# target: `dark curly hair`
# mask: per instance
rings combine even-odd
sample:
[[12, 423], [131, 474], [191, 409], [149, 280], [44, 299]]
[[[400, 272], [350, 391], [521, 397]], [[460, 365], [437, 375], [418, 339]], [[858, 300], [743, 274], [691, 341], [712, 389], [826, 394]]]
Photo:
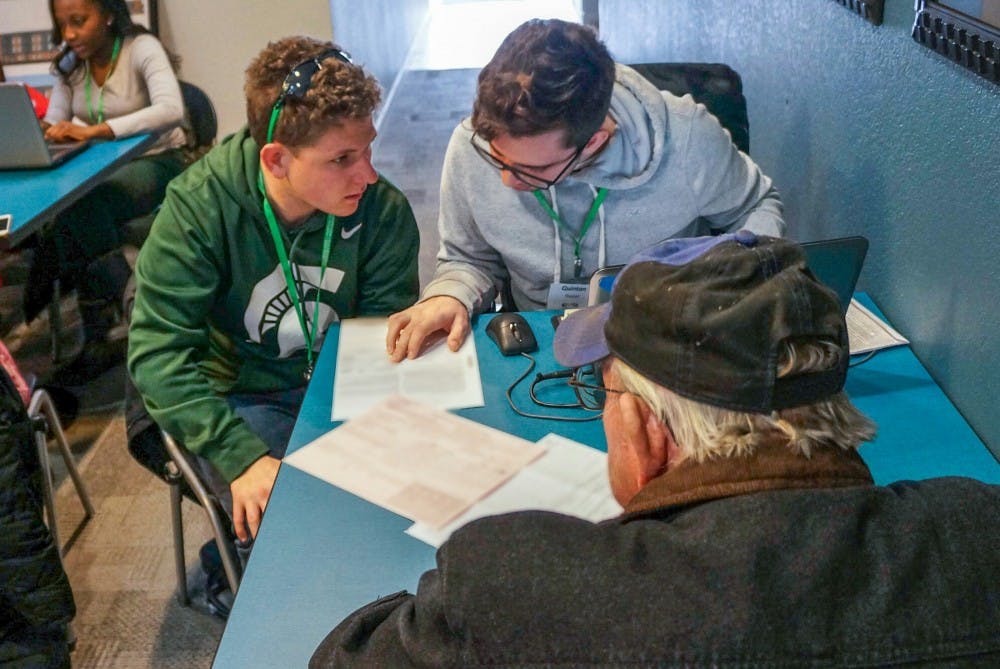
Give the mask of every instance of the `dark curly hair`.
[[[132, 21], [131, 15], [125, 0], [89, 0], [111, 18], [110, 30], [113, 38], [121, 37], [123, 38], [150, 33], [145, 27]], [[83, 65], [67, 45], [55, 57], [52, 62], [53, 69], [64, 81], [68, 81], [71, 75]], [[55, 18], [54, 0], [49, 0], [48, 4], [52, 23], [51, 41], [55, 45], [60, 45], [64, 41], [61, 30]], [[167, 52], [172, 66], [176, 71], [179, 64], [179, 58]]]
[[501, 134], [523, 137], [558, 129], [566, 130], [566, 148], [582, 146], [601, 126], [609, 110], [616, 66], [608, 50], [591, 29], [582, 25], [554, 19], [531, 19], [515, 29], [503, 42], [492, 59], [480, 73], [472, 120], [473, 129], [488, 142]]
[[[302, 98], [286, 98], [274, 130], [273, 140], [293, 148], [312, 144], [329, 129], [339, 125], [346, 119], [363, 119], [371, 115], [379, 103], [381, 95], [378, 82], [361, 67], [331, 57], [323, 61], [323, 67], [312, 78], [310, 88]], [[326, 51], [339, 48], [332, 44], [305, 37], [289, 37], [269, 44], [250, 64], [246, 71], [245, 93], [247, 100], [247, 117], [251, 135], [260, 147], [265, 145], [271, 113], [282, 84], [291, 69], [300, 63], [319, 56]]]

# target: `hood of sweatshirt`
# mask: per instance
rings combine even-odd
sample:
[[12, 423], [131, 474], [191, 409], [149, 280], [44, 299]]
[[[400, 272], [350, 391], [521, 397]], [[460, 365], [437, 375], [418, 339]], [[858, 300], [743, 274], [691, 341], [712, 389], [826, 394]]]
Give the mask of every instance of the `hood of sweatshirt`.
[[572, 175], [571, 179], [584, 181], [595, 186], [616, 189], [625, 189], [640, 186], [653, 177], [664, 157], [664, 149], [668, 132], [666, 103], [661, 92], [647, 80], [629, 67], [617, 63], [612, 99], [609, 112], [616, 124], [616, 129], [608, 144], [593, 163]]
[[[251, 214], [260, 225], [267, 226], [263, 208], [263, 198], [258, 185], [260, 170], [259, 147], [250, 135], [248, 128], [245, 127], [222, 140], [219, 147], [205, 155], [192, 169], [199, 169], [214, 177], [215, 183], [245, 211]], [[296, 227], [296, 233], [309, 232], [324, 227], [327, 216], [318, 210], [302, 224]]]

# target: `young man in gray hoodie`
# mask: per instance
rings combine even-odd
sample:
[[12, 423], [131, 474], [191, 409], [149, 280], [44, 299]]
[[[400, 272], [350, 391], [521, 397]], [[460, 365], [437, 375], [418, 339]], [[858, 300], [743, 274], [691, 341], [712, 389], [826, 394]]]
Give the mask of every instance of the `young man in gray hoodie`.
[[418, 304], [390, 317], [386, 344], [392, 361], [419, 356], [429, 336], [444, 330], [452, 351], [460, 346], [469, 331], [470, 315], [488, 308], [501, 285], [509, 284], [513, 307], [525, 310], [585, 305], [588, 276], [601, 267], [623, 263], [637, 251], [666, 238], [694, 236], [746, 228], [758, 234], [781, 236], [785, 230], [780, 199], [770, 180], [748, 156], [738, 150], [715, 117], [688, 96], [680, 98], [657, 89], [634, 70], [614, 62], [606, 48], [588, 27], [562, 21], [533, 19], [512, 31], [480, 74], [473, 114], [455, 129], [446, 153], [441, 186], [440, 245], [436, 272]]

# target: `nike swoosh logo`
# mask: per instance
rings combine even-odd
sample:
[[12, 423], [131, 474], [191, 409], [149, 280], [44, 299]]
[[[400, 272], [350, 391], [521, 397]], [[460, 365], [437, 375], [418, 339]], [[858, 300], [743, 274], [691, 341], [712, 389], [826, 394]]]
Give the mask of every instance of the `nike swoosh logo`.
[[354, 227], [348, 230], [349, 229], [341, 228], [341, 235], [342, 239], [346, 240], [351, 238], [357, 231], [361, 229], [363, 223], [359, 223]]

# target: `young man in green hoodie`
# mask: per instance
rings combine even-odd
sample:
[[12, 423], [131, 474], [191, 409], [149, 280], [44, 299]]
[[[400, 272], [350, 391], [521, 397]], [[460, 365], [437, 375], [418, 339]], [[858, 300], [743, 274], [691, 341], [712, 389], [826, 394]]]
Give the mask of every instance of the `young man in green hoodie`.
[[130, 332], [128, 369], [154, 421], [204, 461], [209, 482], [231, 510], [236, 533], [242, 541], [255, 536], [324, 335], [331, 322], [358, 315], [386, 315], [413, 304], [418, 294], [418, 230], [405, 196], [373, 169], [370, 148], [376, 135], [371, 116], [380, 98], [378, 83], [333, 44], [296, 36], [269, 44], [249, 66], [245, 85], [249, 126], [229, 137], [173, 182], [135, 266], [137, 290]]

